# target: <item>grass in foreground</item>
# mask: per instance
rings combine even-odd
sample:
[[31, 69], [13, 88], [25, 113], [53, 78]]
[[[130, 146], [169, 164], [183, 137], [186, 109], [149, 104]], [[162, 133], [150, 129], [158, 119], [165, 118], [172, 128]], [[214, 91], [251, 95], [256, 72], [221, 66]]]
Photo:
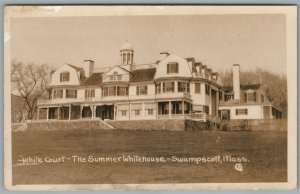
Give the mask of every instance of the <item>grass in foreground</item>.
[[[97, 130], [86, 130], [84, 131], [48, 131], [14, 132], [12, 137], [13, 161], [13, 184], [83, 184], [120, 183], [200, 183], [217, 182], [221, 183], [232, 182], [282, 182], [287, 181], [287, 131], [279, 131], [226, 132], [216, 131], [189, 131], [181, 132], [159, 131], [131, 131], [113, 130], [109, 131]], [[234, 170], [237, 162], [227, 163], [177, 163], [173, 162], [159, 163], [127, 163], [123, 162], [113, 163], [45, 163], [38, 165], [18, 165], [20, 157], [35, 156], [44, 158], [48, 156], [53, 158], [74, 155], [86, 157], [90, 155], [97, 157], [113, 157], [125, 155], [135, 155], [152, 157], [195, 157], [223, 155], [230, 155], [234, 157], [246, 157], [249, 161], [243, 164], [243, 171]]]

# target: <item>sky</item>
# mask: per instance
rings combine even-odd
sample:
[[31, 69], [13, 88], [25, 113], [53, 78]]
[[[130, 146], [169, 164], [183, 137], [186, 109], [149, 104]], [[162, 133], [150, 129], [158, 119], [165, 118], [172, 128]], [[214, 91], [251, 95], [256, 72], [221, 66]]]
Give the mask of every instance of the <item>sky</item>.
[[66, 63], [81, 66], [82, 61], [88, 59], [95, 61], [95, 67], [106, 67], [120, 64], [120, 49], [127, 40], [134, 48], [134, 64], [140, 64], [153, 63], [158, 60], [160, 52], [169, 52], [185, 58], [193, 57], [215, 71], [230, 70], [233, 64], [240, 64], [242, 70], [254, 70], [258, 67], [279, 74], [286, 73], [286, 28], [285, 16], [280, 14], [272, 15], [252, 14], [254, 15], [225, 15], [155, 16], [108, 16], [86, 17], [58, 17], [12, 18], [11, 23], [11, 59], [23, 63], [48, 64], [58, 67]]

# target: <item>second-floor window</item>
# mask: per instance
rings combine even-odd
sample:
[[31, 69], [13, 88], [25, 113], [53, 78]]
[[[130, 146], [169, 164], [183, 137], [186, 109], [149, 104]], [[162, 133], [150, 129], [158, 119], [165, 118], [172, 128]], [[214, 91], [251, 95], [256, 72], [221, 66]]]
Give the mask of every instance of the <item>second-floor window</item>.
[[102, 95], [103, 97], [110, 96], [128, 96], [129, 90], [128, 92], [128, 87], [126, 86], [106, 86], [102, 88]]
[[54, 90], [53, 94], [53, 98], [55, 99], [59, 98], [63, 98], [63, 90], [61, 89], [59, 90]]
[[174, 73], [178, 73], [179, 72], [178, 63], [168, 63], [167, 66], [167, 74]]
[[195, 83], [195, 93], [200, 94], [201, 92], [201, 84], [199, 83]]
[[156, 84], [156, 94], [162, 93], [161, 92], [161, 83], [157, 83], [159, 84]]
[[207, 84], [205, 84], [205, 93], [206, 95], [210, 95], [210, 86]]
[[190, 91], [190, 86], [188, 82], [178, 82], [178, 89], [177, 87], [179, 93], [180, 92], [185, 92], [189, 93]]
[[234, 99], [234, 95], [232, 94], [225, 94], [225, 101], [233, 100]]
[[117, 96], [128, 96], [128, 87], [126, 86], [117, 86]]
[[142, 85], [144, 86], [137, 86], [136, 89], [136, 95], [146, 95], [147, 93], [147, 85]]
[[66, 98], [77, 98], [77, 90], [66, 90]]
[[85, 98], [90, 98], [95, 97], [95, 89], [89, 89], [85, 90]]
[[63, 72], [61, 73], [60, 74], [60, 82], [68, 82], [70, 79], [70, 73], [68, 72]]
[[174, 92], [174, 82], [164, 82], [163, 85], [163, 92]]
[[245, 93], [245, 95], [247, 98], [246, 102], [256, 102], [256, 92], [251, 92], [249, 93]]
[[221, 91], [219, 91], [219, 100], [223, 100], [223, 92]]

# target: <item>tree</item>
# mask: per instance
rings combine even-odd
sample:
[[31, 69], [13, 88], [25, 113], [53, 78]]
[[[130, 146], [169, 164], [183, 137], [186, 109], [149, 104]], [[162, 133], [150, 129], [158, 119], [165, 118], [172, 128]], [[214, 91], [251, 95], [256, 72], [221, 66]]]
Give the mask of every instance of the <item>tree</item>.
[[41, 98], [46, 97], [47, 93], [47, 89], [49, 88], [50, 84], [50, 80], [51, 76], [50, 73], [52, 69], [49, 65], [43, 64], [45, 65], [39, 65], [29, 64], [25, 65], [21, 63], [12, 62], [11, 75], [12, 89], [15, 90], [24, 101], [26, 109], [26, 116], [29, 120], [33, 119], [36, 113], [37, 109], [37, 101]]

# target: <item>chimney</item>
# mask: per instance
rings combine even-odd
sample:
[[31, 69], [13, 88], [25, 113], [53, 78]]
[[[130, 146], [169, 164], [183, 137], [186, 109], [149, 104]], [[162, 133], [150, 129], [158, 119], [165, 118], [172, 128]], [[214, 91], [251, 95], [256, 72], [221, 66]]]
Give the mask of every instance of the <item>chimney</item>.
[[197, 75], [200, 75], [201, 74], [201, 70], [199, 69], [201, 69], [200, 66], [201, 65], [197, 65], [196, 67]]
[[160, 55], [160, 59], [159, 60], [161, 61], [165, 59], [165, 58], [169, 56], [169, 53], [167, 52], [161, 52]]
[[83, 63], [82, 68], [83, 66], [85, 77], [87, 78], [91, 76], [93, 72], [94, 68], [94, 61], [90, 60], [84, 60]]
[[234, 100], [240, 100], [240, 65], [238, 64], [234, 64], [233, 67], [233, 88], [234, 96]]

